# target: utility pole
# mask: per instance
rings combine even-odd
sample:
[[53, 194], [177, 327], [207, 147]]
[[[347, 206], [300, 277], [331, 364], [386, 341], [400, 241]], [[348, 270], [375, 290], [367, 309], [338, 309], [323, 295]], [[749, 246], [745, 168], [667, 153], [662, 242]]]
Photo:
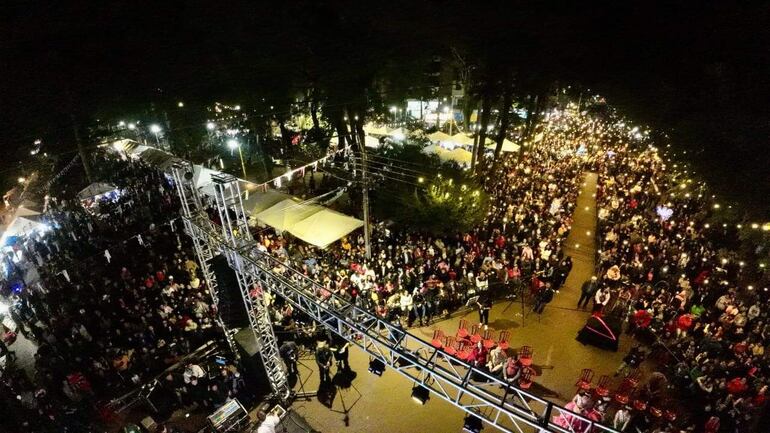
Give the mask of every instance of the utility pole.
[[80, 136], [78, 123], [74, 111], [73, 95], [68, 90], [67, 94], [70, 107], [69, 114], [71, 122], [75, 140], [84, 170], [84, 171], [89, 182], [92, 182], [92, 179], [90, 163], [87, 153]]
[[371, 259], [370, 225], [369, 208], [369, 202], [367, 157], [366, 149], [363, 140], [358, 140], [359, 147], [361, 151], [362, 171], [362, 200], [364, 224], [365, 255], [367, 259]]

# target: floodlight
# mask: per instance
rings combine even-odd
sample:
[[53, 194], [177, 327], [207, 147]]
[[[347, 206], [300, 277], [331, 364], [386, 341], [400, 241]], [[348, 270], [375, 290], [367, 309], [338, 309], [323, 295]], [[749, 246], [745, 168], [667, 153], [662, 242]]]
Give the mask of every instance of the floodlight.
[[480, 433], [483, 429], [483, 424], [482, 420], [478, 417], [474, 415], [469, 414], [464, 420], [463, 431], [474, 433]]
[[369, 366], [368, 371], [378, 376], [382, 376], [382, 375], [385, 370], [385, 365], [381, 360], [374, 358], [369, 361]]
[[411, 395], [413, 400], [419, 404], [424, 405], [429, 400], [430, 396], [429, 390], [421, 385], [419, 385], [412, 388], [412, 392]]

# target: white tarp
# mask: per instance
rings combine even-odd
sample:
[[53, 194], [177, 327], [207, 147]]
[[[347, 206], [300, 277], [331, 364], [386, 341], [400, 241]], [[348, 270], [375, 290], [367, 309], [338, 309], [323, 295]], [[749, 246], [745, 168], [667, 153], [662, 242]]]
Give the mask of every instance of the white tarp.
[[319, 247], [324, 248], [355, 230], [363, 226], [363, 221], [340, 213], [329, 209], [324, 209], [298, 222], [287, 230], [294, 236], [306, 242]]
[[[512, 142], [506, 138], [506, 139], [503, 140], [503, 143], [501, 151], [504, 152], [518, 152], [520, 147], [519, 145]], [[496, 147], [496, 142], [487, 145], [485, 148], [494, 150]]]
[[284, 231], [288, 230], [298, 222], [324, 209], [322, 206], [304, 203], [299, 199], [291, 198], [282, 201], [255, 215], [256, 220], [263, 224], [268, 225], [278, 230]]
[[200, 165], [193, 165], [193, 182], [196, 189], [206, 187], [212, 183], [212, 176], [217, 174], [221, 174], [220, 172], [204, 167]]
[[116, 190], [118, 188], [116, 186], [109, 183], [101, 182], [94, 182], [82, 190], [78, 193], [78, 197], [80, 200], [84, 200], [108, 193]]
[[242, 198], [244, 210], [250, 215], [254, 216], [259, 213], [269, 208], [282, 201], [293, 198], [289, 195], [273, 189], [264, 192], [260, 191], [246, 191], [242, 193]]

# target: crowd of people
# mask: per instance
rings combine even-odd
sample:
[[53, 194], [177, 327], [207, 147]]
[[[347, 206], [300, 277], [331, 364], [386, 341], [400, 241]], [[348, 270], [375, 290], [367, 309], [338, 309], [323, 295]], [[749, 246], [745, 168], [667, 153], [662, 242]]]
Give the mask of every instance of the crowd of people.
[[[639, 379], [638, 366], [644, 358], [650, 359], [648, 366], [654, 370], [644, 386], [632, 388], [632, 401], [617, 408], [613, 424], [622, 431], [674, 432], [679, 430], [751, 432], [766, 405], [768, 360], [764, 354], [768, 339], [768, 311], [761, 306], [769, 296], [744, 270], [745, 264], [733, 253], [719, 246], [727, 231], [720, 223], [712, 229], [708, 218], [715, 208], [703, 188], [665, 162], [654, 148], [639, 151], [615, 144], [595, 159], [593, 169], [599, 173], [598, 205], [599, 231], [597, 276], [583, 284], [580, 307], [594, 299], [595, 313], [623, 321], [626, 330], [637, 342], [615, 374]], [[577, 395], [572, 403], [576, 411], [586, 415], [607, 409], [605, 400], [589, 395]]]
[[[178, 199], [170, 180], [161, 172], [142, 163], [103, 156], [96, 165], [100, 178], [112, 182], [119, 192], [113, 199], [81, 203], [72, 192], [63, 191], [59, 199], [49, 198], [44, 218], [51, 230], [21, 241], [14, 247], [24, 260], [35, 262], [40, 278], [11, 296], [13, 316], [20, 332], [37, 344], [33, 378], [11, 367], [7, 359], [1, 383], [0, 399], [6, 409], [0, 423], [14, 431], [83, 431], [88, 419], [110, 416], [105, 403], [152, 380], [209, 340], [217, 340], [221, 334], [205, 283], [200, 276], [189, 238], [181, 233], [182, 225], [178, 218]], [[238, 389], [237, 371], [231, 366], [202, 376], [200, 367], [180, 367], [159, 378], [160, 391], [167, 390], [181, 406], [212, 406]]]
[[533, 293], [556, 292], [564, 283], [571, 268], [571, 258], [565, 255], [561, 246], [571, 226], [571, 211], [577, 194], [582, 161], [574, 158], [560, 158], [557, 148], [530, 153], [519, 161], [512, 157], [506, 164], [506, 176], [488, 184], [492, 204], [486, 224], [469, 232], [431, 236], [374, 226], [371, 260], [366, 258], [363, 235], [357, 234], [323, 250], [315, 249], [270, 230], [260, 229], [254, 234], [260, 249], [286, 261], [323, 287], [320, 296], [328, 298], [333, 294], [367, 308], [382, 318], [406, 327], [427, 325], [437, 318], [444, 317], [470, 301], [472, 306], [480, 305], [481, 322], [485, 322], [483, 305], [494, 297], [502, 295], [518, 295], [517, 291], [531, 289]]
[[[626, 332], [638, 341], [615, 374], [635, 379], [628, 404], [582, 390], [568, 405], [569, 409], [622, 431], [749, 431], [766, 403], [768, 362], [764, 352], [770, 331], [765, 290], [747, 284], [742, 261], [720, 247], [715, 238], [727, 232], [708, 226], [709, 204], [704, 189], [671, 170], [653, 147], [641, 151], [627, 144], [597, 122], [559, 113], [548, 140], [520, 155], [504, 156], [496, 163], [497, 176], [483, 183], [491, 202], [487, 221], [470, 231], [431, 236], [374, 224], [371, 259], [366, 258], [363, 234], [355, 234], [326, 249], [317, 249], [268, 228], [254, 228], [257, 246], [318, 283], [320, 298], [348, 300], [401, 327], [425, 326], [467, 304], [479, 310], [479, 322], [486, 327], [493, 298], [527, 295], [534, 313], [541, 314], [565, 282], [573, 263], [562, 247], [572, 225], [572, 216], [583, 172], [590, 169], [598, 173], [597, 273], [581, 287], [578, 309], [593, 303], [593, 314], [624, 322]], [[70, 407], [97, 407], [96, 401], [127, 391], [155, 378], [167, 400], [183, 405], [216, 406], [244, 388], [237, 369], [228, 365], [213, 372], [183, 358], [203, 343], [221, 338], [216, 314], [186, 235], [182, 234], [178, 200], [169, 177], [139, 162], [101, 156], [101, 177], [114, 183], [120, 192], [114, 199], [83, 205], [78, 199], [49, 199], [45, 216], [52, 230], [17, 243], [21, 255], [37, 264], [41, 281], [12, 295], [14, 318], [23, 334], [38, 343], [34, 379], [8, 369], [3, 374], [1, 400], [12, 411], [1, 423], [33, 431], [71, 425]], [[329, 382], [333, 358], [341, 370], [348, 371], [347, 344], [339, 338], [317, 345], [319, 328], [280, 298], [269, 296], [268, 301], [289, 373], [296, 373], [298, 345], [314, 351], [322, 382]], [[468, 361], [518, 387], [529, 370], [527, 359], [508, 351], [475, 344]], [[587, 426], [561, 414], [558, 421], [578, 432]], [[185, 367], [157, 376], [182, 360]], [[674, 411], [672, 401], [693, 403]]]

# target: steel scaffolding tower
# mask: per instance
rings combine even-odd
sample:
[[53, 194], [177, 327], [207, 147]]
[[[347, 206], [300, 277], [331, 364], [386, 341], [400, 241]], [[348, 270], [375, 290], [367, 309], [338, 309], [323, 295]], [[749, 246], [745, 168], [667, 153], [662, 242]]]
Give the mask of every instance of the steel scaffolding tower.
[[[579, 424], [582, 431], [618, 433], [612, 429], [527, 392], [466, 363], [395, 325], [380, 319], [367, 310], [336, 295], [326, 298], [321, 296], [322, 287], [287, 264], [258, 249], [249, 232], [237, 180], [229, 175], [214, 177], [216, 209], [220, 222], [213, 223], [197, 200], [197, 207], [183, 205], [185, 224], [189, 235], [198, 242], [223, 253], [238, 276], [239, 285], [249, 316], [251, 328], [260, 344], [260, 351], [273, 390], [279, 395], [288, 396], [290, 392], [267, 310], [262, 301], [262, 292], [268, 291], [282, 297], [294, 307], [406, 378], [466, 412], [507, 433], [542, 432], [573, 433]], [[190, 179], [180, 175], [177, 167], [175, 178], [186, 179], [178, 184], [181, 191], [186, 189]]]

